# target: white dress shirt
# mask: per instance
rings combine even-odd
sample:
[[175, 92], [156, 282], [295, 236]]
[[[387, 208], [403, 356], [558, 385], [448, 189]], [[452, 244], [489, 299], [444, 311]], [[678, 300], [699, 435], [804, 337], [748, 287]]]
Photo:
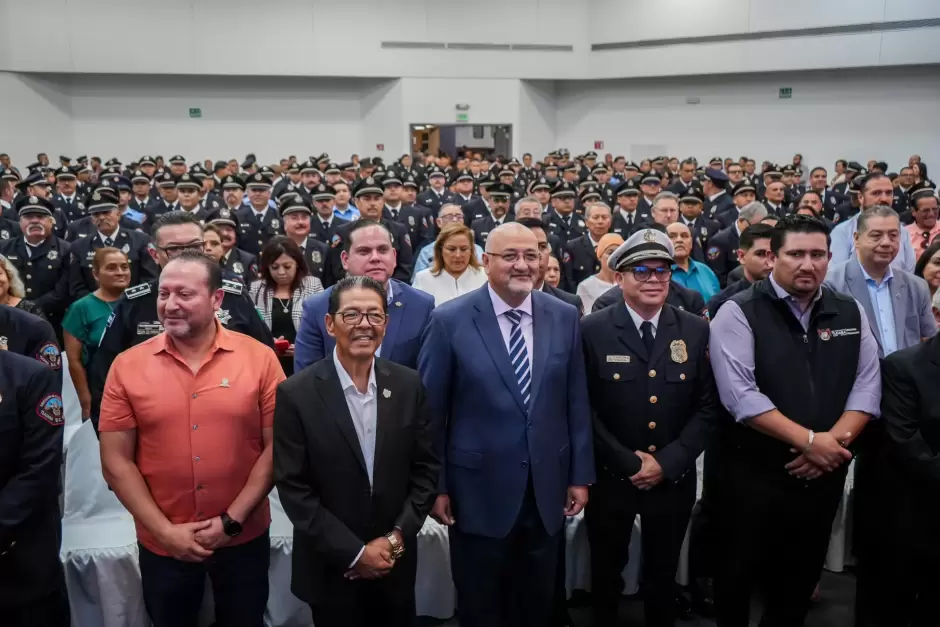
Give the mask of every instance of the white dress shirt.
[[[357, 435], [367, 470], [370, 486], [373, 486], [373, 472], [377, 424], [377, 403], [374, 359], [371, 369], [366, 393], [360, 393], [355, 384], [339, 360], [334, 346], [333, 355], [333, 361], [336, 369], [353, 425]], [[364, 545], [348, 568], [353, 568], [359, 560], [364, 550]]]
[[[642, 332], [640, 328], [645, 319], [628, 305], [624, 303], [636, 328], [642, 338]], [[655, 339], [662, 309], [660, 308], [654, 316], [649, 321], [652, 326], [652, 334]]]
[[522, 333], [531, 367], [533, 356], [533, 339], [534, 329], [532, 313], [532, 297], [530, 293], [519, 307], [514, 308], [507, 304], [489, 285], [488, 290], [504, 343], [509, 353], [512, 323], [505, 314], [509, 311], [514, 309], [523, 313], [520, 323]]
[[415, 275], [413, 287], [433, 296], [437, 307], [448, 301], [481, 287], [487, 282], [486, 274], [482, 269], [469, 267], [456, 279], [444, 269], [438, 275], [434, 275], [431, 268], [420, 271]]
[[99, 230], [97, 234], [103, 244], [109, 236], [112, 241], [112, 246], [117, 243], [117, 238], [119, 233], [119, 229], [116, 229], [114, 233], [110, 236], [106, 235]]

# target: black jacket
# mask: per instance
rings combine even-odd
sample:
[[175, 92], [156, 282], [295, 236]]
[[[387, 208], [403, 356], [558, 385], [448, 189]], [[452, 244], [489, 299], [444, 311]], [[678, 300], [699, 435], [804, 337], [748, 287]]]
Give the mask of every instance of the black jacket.
[[[80, 238], [71, 245], [68, 273], [68, 290], [70, 301], [74, 301], [96, 290], [98, 286], [92, 270], [93, 260], [96, 251], [106, 246], [95, 231], [92, 236]], [[123, 251], [129, 258], [131, 274], [130, 285], [135, 285], [139, 283], [156, 279], [160, 271], [149, 254], [150, 238], [143, 233], [135, 230], [119, 229], [114, 236], [112, 246]]]
[[362, 584], [343, 578], [363, 545], [399, 527], [404, 540], [405, 553], [390, 574], [378, 581], [389, 595], [413, 595], [417, 560], [416, 537], [436, 498], [440, 463], [434, 452], [430, 409], [417, 372], [380, 358], [374, 361], [378, 424], [371, 486], [359, 441], [332, 357], [324, 358], [278, 386], [274, 423], [274, 481], [284, 508], [294, 527], [293, 567], [291, 589], [297, 597], [311, 604], [353, 602]]

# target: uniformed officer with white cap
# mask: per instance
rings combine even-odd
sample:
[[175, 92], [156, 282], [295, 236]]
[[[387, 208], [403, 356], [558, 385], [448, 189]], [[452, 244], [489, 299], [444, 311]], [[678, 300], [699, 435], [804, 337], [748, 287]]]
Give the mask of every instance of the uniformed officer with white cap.
[[630, 530], [637, 515], [643, 517], [643, 592], [646, 626], [673, 627], [676, 619], [675, 575], [680, 551], [696, 495], [696, 459], [706, 447], [718, 414], [718, 397], [707, 354], [709, 322], [666, 303], [673, 260], [673, 246], [666, 234], [653, 228], [638, 230], [611, 254], [607, 264], [616, 271], [624, 302], [604, 309], [581, 320], [590, 401], [594, 415], [594, 434], [597, 483], [591, 487], [585, 516], [592, 555], [592, 593], [595, 625], [614, 625], [623, 584], [621, 574], [629, 559]]

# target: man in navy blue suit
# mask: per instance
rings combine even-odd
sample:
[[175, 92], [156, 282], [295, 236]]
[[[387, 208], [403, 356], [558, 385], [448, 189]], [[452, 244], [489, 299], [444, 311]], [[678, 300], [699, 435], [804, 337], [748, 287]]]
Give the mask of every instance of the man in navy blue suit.
[[[396, 266], [396, 253], [392, 243], [392, 234], [380, 223], [361, 219], [350, 230], [344, 240], [341, 261], [348, 274], [356, 276], [370, 276], [384, 286], [387, 293], [389, 318], [384, 339], [377, 353], [381, 357], [412, 369], [417, 369], [418, 355], [422, 335], [434, 305], [433, 297], [391, 277]], [[329, 356], [336, 342], [326, 331], [325, 320], [331, 291], [332, 287], [309, 298], [303, 304], [303, 313], [295, 344], [295, 372]]]
[[489, 278], [488, 285], [445, 304], [433, 312], [420, 349], [419, 368], [437, 424], [439, 454], [444, 463], [433, 517], [450, 527], [452, 569], [460, 603], [461, 627], [545, 627], [550, 621], [558, 542], [565, 516], [575, 516], [587, 502], [587, 486], [595, 481], [589, 406], [577, 308], [533, 288], [539, 265], [538, 243], [533, 233], [522, 225], [509, 222], [490, 232], [483, 261]]

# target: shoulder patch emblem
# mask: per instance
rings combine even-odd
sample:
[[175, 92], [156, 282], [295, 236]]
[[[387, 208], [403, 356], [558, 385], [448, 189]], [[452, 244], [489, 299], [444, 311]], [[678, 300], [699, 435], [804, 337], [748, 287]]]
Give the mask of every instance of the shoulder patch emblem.
[[707, 252], [707, 256], [708, 260], [714, 261], [719, 257], [720, 251], [718, 247], [713, 246], [709, 248]]
[[338, 235], [340, 234], [334, 234], [331, 239], [331, 248], [335, 248], [341, 245], [342, 241], [340, 236]]
[[124, 294], [127, 299], [135, 299], [150, 294], [152, 290], [150, 283], [145, 283], [126, 289]]
[[40, 347], [36, 353], [35, 358], [40, 362], [54, 370], [59, 370], [61, 367], [61, 356], [59, 348], [53, 342], [47, 342]]
[[[238, 295], [242, 295], [243, 289], [241, 282], [230, 280], [223, 280], [223, 284], [222, 289], [223, 291]], [[223, 325], [225, 322], [223, 319]]]
[[37, 415], [48, 423], [53, 426], [61, 426], [64, 422], [63, 402], [61, 396], [57, 394], [49, 394], [41, 400], [36, 409]]

